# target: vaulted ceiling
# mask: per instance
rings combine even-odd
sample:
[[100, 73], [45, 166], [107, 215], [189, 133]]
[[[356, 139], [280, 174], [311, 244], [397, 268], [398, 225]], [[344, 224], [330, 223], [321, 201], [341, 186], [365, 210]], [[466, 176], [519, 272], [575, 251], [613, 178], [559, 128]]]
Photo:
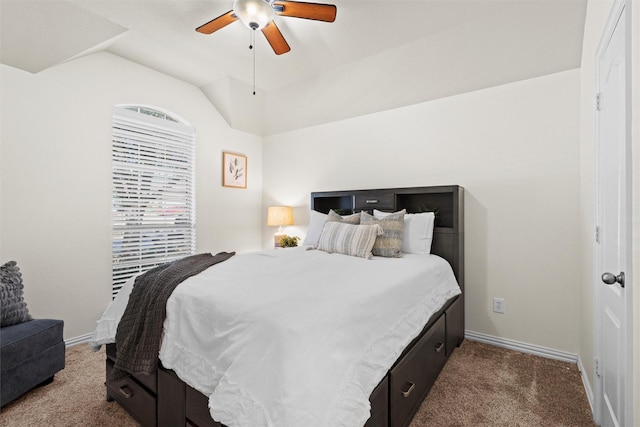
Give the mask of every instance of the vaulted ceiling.
[[276, 57], [262, 34], [256, 34], [255, 53], [256, 57], [255, 78], [257, 94], [253, 95], [253, 51], [249, 50], [250, 30], [236, 22], [210, 35], [198, 34], [194, 28], [232, 9], [233, 0], [0, 0], [0, 63], [35, 73], [83, 55], [106, 51], [193, 84], [203, 91], [232, 127], [261, 135], [267, 135], [431, 100], [580, 67], [586, 0], [327, 0], [338, 7], [335, 23], [276, 16], [276, 22], [291, 47], [291, 52]]

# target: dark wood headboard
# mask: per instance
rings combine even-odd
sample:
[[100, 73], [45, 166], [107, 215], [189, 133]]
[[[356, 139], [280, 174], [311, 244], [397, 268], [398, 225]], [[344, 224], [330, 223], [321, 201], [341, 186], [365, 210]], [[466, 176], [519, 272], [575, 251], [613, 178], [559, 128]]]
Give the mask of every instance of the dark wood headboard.
[[464, 294], [464, 189], [456, 185], [440, 186], [339, 191], [315, 192], [311, 193], [311, 209], [327, 214], [331, 208], [341, 214], [347, 214], [359, 212], [363, 210], [370, 212], [374, 209], [391, 212], [406, 209], [407, 213], [417, 213], [429, 211], [435, 211], [435, 226], [431, 252], [447, 260], [450, 264]]

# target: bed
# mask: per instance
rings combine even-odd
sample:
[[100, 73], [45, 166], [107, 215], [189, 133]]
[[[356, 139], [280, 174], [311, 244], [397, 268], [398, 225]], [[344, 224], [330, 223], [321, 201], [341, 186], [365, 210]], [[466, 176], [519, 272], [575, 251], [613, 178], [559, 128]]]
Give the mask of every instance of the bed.
[[[381, 257], [366, 259], [301, 248], [276, 250], [236, 256], [185, 281], [169, 299], [159, 368], [154, 375], [133, 374], [114, 380], [111, 375], [117, 356], [116, 344], [107, 344], [107, 400], [115, 400], [144, 426], [222, 426], [211, 415], [228, 424], [240, 418], [243, 425], [354, 425], [403, 427], [408, 425], [452, 352], [464, 338], [464, 270], [463, 189], [458, 186], [438, 186], [351, 191], [317, 192], [311, 194], [311, 210], [323, 215], [333, 211], [345, 216], [363, 211], [378, 215], [404, 210], [408, 213], [434, 212], [435, 222], [430, 251], [435, 256], [410, 254], [392, 259]], [[423, 281], [414, 271], [447, 271], [452, 271], [457, 292], [447, 288], [438, 292], [438, 302], [415, 283]], [[269, 275], [296, 274], [297, 282], [271, 280], [267, 292], [255, 296], [250, 285]], [[213, 332], [203, 334], [202, 319], [196, 319], [199, 311], [213, 311], [221, 318], [226, 315], [230, 325], [218, 328], [219, 319], [207, 320]], [[231, 334], [246, 324], [259, 325], [247, 339]], [[228, 314], [241, 300], [248, 305], [241, 308], [242, 314]], [[302, 398], [306, 394], [324, 396], [310, 404]], [[333, 359], [350, 360], [352, 352], [357, 363], [339, 364]], [[218, 370], [213, 362], [199, 363], [205, 356], [224, 366]], [[313, 297], [295, 300], [286, 292]], [[260, 267], [259, 273], [249, 271], [245, 263]], [[183, 338], [196, 329], [196, 340]], [[443, 273], [435, 273], [441, 282], [448, 281]], [[267, 326], [279, 325], [275, 335]], [[283, 306], [282, 301], [290, 299], [295, 303]], [[318, 349], [329, 348], [329, 357]], [[326, 401], [330, 414], [323, 413]], [[310, 272], [299, 279], [300, 271]], [[304, 409], [289, 412], [289, 407]]]

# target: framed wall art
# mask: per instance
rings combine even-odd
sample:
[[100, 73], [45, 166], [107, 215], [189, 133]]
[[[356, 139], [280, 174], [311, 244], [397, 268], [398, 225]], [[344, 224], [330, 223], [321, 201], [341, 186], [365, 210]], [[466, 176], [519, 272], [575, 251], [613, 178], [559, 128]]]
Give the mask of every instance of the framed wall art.
[[247, 157], [243, 155], [227, 152], [223, 152], [223, 187], [246, 188], [247, 184]]

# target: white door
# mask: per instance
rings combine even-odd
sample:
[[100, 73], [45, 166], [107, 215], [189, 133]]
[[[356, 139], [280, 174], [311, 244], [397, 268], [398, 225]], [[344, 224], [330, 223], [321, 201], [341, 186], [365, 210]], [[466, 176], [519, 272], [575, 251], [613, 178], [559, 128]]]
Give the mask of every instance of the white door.
[[630, 246], [630, 229], [628, 222], [630, 205], [628, 176], [630, 169], [628, 165], [628, 124], [627, 111], [628, 105], [626, 65], [626, 29], [624, 1], [617, 1], [597, 52], [597, 104], [596, 169], [597, 243], [595, 312], [596, 324], [596, 381], [595, 408], [596, 422], [603, 426], [629, 426], [627, 396], [630, 384], [627, 384], [630, 349], [628, 335], [628, 294], [625, 281], [625, 273], [631, 261], [628, 257]]

